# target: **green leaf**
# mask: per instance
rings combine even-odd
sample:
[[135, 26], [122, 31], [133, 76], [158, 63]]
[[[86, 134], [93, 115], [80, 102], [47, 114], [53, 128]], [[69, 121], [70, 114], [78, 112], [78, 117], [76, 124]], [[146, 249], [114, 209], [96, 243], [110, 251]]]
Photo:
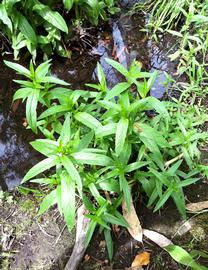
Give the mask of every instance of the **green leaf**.
[[49, 61], [46, 61], [42, 63], [36, 68], [35, 73], [35, 78], [38, 79], [36, 80], [41, 79], [47, 75], [49, 71], [49, 69], [51, 65], [51, 60], [47, 60]]
[[136, 162], [129, 164], [125, 167], [125, 172], [128, 173], [138, 169], [147, 165], [148, 164], [150, 163], [148, 162], [143, 162], [140, 161]]
[[113, 243], [110, 230], [104, 229], [104, 231], [105, 241], [107, 246], [108, 254], [110, 261], [112, 261], [113, 255]]
[[63, 212], [65, 221], [69, 230], [70, 232], [74, 226], [75, 220], [75, 213], [76, 209], [75, 204], [75, 183], [68, 174], [62, 174], [61, 179], [61, 205]]
[[8, 26], [8, 27], [12, 34], [13, 31], [13, 28], [12, 23], [9, 17], [8, 16], [6, 9], [4, 4], [0, 4], [0, 19], [4, 24]]
[[80, 112], [75, 115], [75, 119], [88, 127], [94, 130], [95, 130], [100, 127], [102, 126], [100, 122], [95, 118], [89, 114], [85, 112]]
[[21, 13], [16, 11], [14, 15], [18, 17], [18, 27], [23, 35], [32, 43], [36, 46], [37, 42], [37, 37], [35, 32], [31, 25], [30, 25], [28, 21]]
[[68, 144], [71, 138], [71, 126], [70, 128], [71, 122], [71, 114], [69, 113], [65, 115], [65, 119], [61, 132], [59, 140], [61, 141], [64, 146], [65, 144], [66, 146], [67, 142]]
[[55, 156], [54, 156], [47, 158], [38, 163], [30, 169], [24, 177], [21, 183], [23, 183], [29, 180], [39, 174], [45, 171], [58, 164], [59, 162], [59, 158]]
[[85, 242], [85, 246], [86, 248], [89, 244], [91, 240], [97, 224], [97, 222], [93, 220], [91, 220], [86, 234]]
[[97, 72], [99, 83], [100, 81], [101, 89], [102, 91], [106, 91], [107, 90], [106, 81], [105, 75], [101, 66], [98, 62], [97, 64]]
[[117, 124], [115, 123], [110, 123], [108, 124], [100, 127], [95, 130], [96, 137], [101, 138], [106, 136], [111, 135], [116, 133]]
[[38, 90], [31, 92], [27, 99], [26, 106], [26, 118], [28, 123], [30, 127], [34, 133], [37, 133], [37, 107], [39, 96], [39, 90]]
[[103, 213], [103, 218], [104, 218], [106, 222], [108, 222], [112, 224], [115, 224], [120, 226], [127, 227], [125, 228], [129, 227], [128, 223], [124, 220], [126, 219], [121, 219], [109, 213], [105, 213], [104, 215]]
[[47, 139], [38, 139], [30, 143], [34, 149], [41, 153], [42, 154], [48, 157], [48, 156], [56, 154], [56, 151], [58, 147], [58, 143], [55, 141]]
[[[141, 140], [144, 138], [150, 140], [156, 144], [160, 147], [164, 147], [164, 148], [168, 147], [168, 148], [170, 147], [168, 143], [162, 135], [161, 133], [156, 130], [156, 128], [152, 128], [152, 127], [146, 124], [142, 123], [138, 123], [139, 129], [140, 129], [139, 136]], [[147, 146], [148, 148], [148, 145]]]
[[35, 183], [42, 185], [51, 185], [55, 184], [55, 179], [51, 178], [35, 178], [37, 179], [30, 180], [30, 182]]
[[89, 132], [83, 136], [78, 145], [76, 149], [78, 151], [80, 151], [86, 148], [88, 148], [88, 147], [92, 141], [92, 140], [94, 136], [94, 131], [91, 131]]
[[114, 193], [119, 193], [120, 189], [118, 181], [113, 179], [108, 179], [100, 181], [97, 183], [96, 184], [99, 188], [100, 189], [105, 191], [116, 192]]
[[4, 60], [5, 65], [14, 70], [18, 73], [25, 76], [29, 78], [31, 77], [30, 71], [21, 65], [19, 64]]
[[68, 28], [66, 23], [62, 16], [57, 12], [56, 11], [52, 11], [49, 7], [43, 4], [38, 1], [37, 0], [38, 4], [34, 5], [33, 10], [35, 11], [45, 20], [60, 30], [66, 33], [68, 33]]
[[165, 102], [161, 101], [154, 97], [148, 97], [148, 104], [150, 109], [155, 109], [160, 115], [164, 117], [169, 118], [169, 115], [167, 110], [165, 106]]
[[165, 203], [169, 198], [171, 195], [173, 191], [171, 188], [168, 188], [157, 203], [154, 209], [154, 212], [158, 211]]
[[77, 188], [81, 196], [82, 192], [82, 181], [80, 176], [77, 170], [71, 161], [67, 156], [63, 156], [59, 158], [61, 159], [60, 160], [66, 170], [73, 181], [77, 184]]
[[69, 111], [69, 106], [67, 105], [55, 105], [50, 107], [42, 113], [38, 118], [39, 120], [58, 113], [63, 113]]
[[13, 101], [17, 100], [18, 99], [23, 99], [23, 100], [29, 96], [33, 90], [32, 88], [20, 88], [20, 89], [16, 91], [13, 97]]
[[95, 183], [91, 183], [88, 187], [91, 193], [94, 197], [100, 206], [101, 206], [106, 203], [106, 201], [99, 193], [95, 185], [93, 184]]
[[109, 110], [110, 109], [112, 109], [118, 112], [122, 111], [121, 110], [121, 107], [117, 104], [116, 103], [104, 100], [96, 102], [103, 107]]
[[128, 78], [129, 72], [119, 63], [111, 59], [107, 58], [105, 58], [105, 61], [119, 72], [123, 75]]
[[125, 141], [127, 134], [129, 122], [129, 120], [124, 118], [121, 118], [117, 125], [115, 141], [115, 151], [118, 156], [122, 151], [125, 143]]
[[189, 253], [181, 247], [174, 245], [170, 245], [164, 248], [170, 255], [175, 261], [186, 266], [190, 267], [195, 270], [207, 270], [208, 268], [200, 265], [196, 263]]
[[38, 215], [41, 215], [46, 211], [52, 206], [57, 203], [56, 194], [56, 190], [51, 191], [48, 195], [47, 194], [41, 203], [40, 206], [38, 213]]
[[122, 174], [119, 175], [120, 188], [123, 192], [124, 194], [124, 198], [127, 206], [127, 210], [130, 211], [131, 207], [131, 195], [129, 186], [127, 181], [124, 175]]
[[120, 94], [126, 90], [131, 86], [130, 84], [126, 82], [121, 82], [123, 83], [119, 83], [114, 86], [110, 91], [108, 91], [104, 99], [105, 100], [109, 100], [115, 97], [120, 95]]
[[103, 166], [107, 166], [112, 164], [112, 159], [110, 157], [100, 154], [95, 153], [91, 153], [87, 151], [84, 151], [84, 148], [83, 150], [75, 153], [72, 153], [71, 156], [77, 161], [82, 164], [94, 165]]
[[74, 1], [72, 0], [63, 0], [64, 6], [66, 10], [67, 8], [67, 12], [68, 11], [72, 8]]
[[45, 83], [49, 83], [61, 85], [67, 86], [70, 85], [70, 84], [62, 80], [52, 76], [46, 76], [42, 78], [41, 81], [41, 82]]

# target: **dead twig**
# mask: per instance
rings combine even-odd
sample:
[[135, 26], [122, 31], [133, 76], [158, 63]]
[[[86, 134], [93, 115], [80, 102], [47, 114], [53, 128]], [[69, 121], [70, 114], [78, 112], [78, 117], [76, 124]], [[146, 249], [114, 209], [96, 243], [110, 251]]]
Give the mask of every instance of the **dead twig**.
[[88, 219], [84, 216], [86, 211], [86, 210], [83, 204], [82, 206], [80, 206], [77, 212], [77, 220], [76, 235], [76, 239], [74, 247], [70, 258], [66, 265], [64, 270], [76, 270], [78, 267], [81, 260], [84, 255], [86, 249], [85, 240], [86, 235], [88, 228], [89, 223], [89, 219]]
[[177, 161], [183, 158], [184, 154], [182, 153], [180, 154], [174, 158], [170, 160], [165, 163], [165, 167], [168, 167], [169, 166], [176, 161]]

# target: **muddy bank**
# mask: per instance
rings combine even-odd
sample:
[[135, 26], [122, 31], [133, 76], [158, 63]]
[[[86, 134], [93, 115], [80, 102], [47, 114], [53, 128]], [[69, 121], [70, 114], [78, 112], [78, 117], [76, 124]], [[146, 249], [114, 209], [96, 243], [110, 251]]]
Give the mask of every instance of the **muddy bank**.
[[38, 218], [37, 214], [38, 206], [40, 202], [40, 198], [32, 196], [23, 197], [23, 195], [19, 196], [19, 194], [13, 194], [17, 196], [9, 195], [2, 199], [0, 199], [0, 245], [1, 249], [0, 264], [0, 269], [5, 270], [11, 269], [12, 270], [24, 270], [28, 269], [41, 270], [54, 270], [63, 269], [65, 263], [69, 253], [70, 255], [74, 242], [74, 232], [69, 234], [64, 222], [57, 209], [52, 209], [42, 216]]

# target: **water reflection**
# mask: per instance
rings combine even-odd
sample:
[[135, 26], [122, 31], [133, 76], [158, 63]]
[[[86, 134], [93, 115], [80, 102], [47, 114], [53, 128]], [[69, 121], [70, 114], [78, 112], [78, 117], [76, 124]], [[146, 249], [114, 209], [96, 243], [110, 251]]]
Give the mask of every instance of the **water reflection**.
[[10, 114], [4, 116], [2, 112], [0, 115], [0, 177], [0, 183], [3, 189], [8, 188], [10, 190], [19, 184], [26, 171], [37, 161], [36, 153], [32, 149], [29, 144], [29, 140], [33, 138], [27, 136], [27, 132], [23, 128], [16, 126], [21, 123], [16, 123]]

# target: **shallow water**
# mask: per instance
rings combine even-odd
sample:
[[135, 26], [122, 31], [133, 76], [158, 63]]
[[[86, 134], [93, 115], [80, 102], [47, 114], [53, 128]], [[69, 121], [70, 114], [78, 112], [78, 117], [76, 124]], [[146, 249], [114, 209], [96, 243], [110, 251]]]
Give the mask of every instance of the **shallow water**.
[[37, 153], [30, 148], [29, 142], [34, 139], [33, 135], [32, 135], [30, 130], [25, 130], [25, 127], [23, 126], [24, 116], [23, 112], [19, 109], [15, 112], [11, 109], [13, 87], [12, 80], [13, 74], [11, 71], [4, 67], [1, 61], [0, 72], [0, 100], [1, 104], [0, 115], [0, 188], [5, 189], [11, 190], [20, 183], [22, 178], [26, 172], [37, 160]]
[[[161, 99], [166, 89], [162, 83], [165, 80], [164, 71], [170, 74], [174, 74], [175, 70], [175, 65], [169, 61], [167, 56], [175, 41], [165, 36], [158, 45], [147, 38], [143, 32], [139, 31], [144, 26], [147, 19], [144, 14], [131, 16], [127, 13], [127, 9], [124, 2], [123, 12], [114, 18], [103, 28], [99, 28], [97, 37], [93, 37], [94, 42], [93, 46], [89, 46], [86, 50], [74, 53], [71, 60], [57, 58], [53, 60], [53, 65], [52, 72], [59, 77], [71, 83], [71, 88], [76, 89], [81, 88], [85, 88], [85, 84], [97, 80], [96, 63], [99, 61], [105, 73], [109, 90], [117, 83], [124, 79], [113, 68], [106, 63], [105, 58], [111, 58], [120, 62], [124, 67], [128, 68], [132, 60], [136, 59], [141, 62], [144, 70], [152, 71], [158, 70], [159, 74], [157, 79], [151, 90], [151, 95]], [[12, 81], [15, 75], [14, 73], [3, 65], [2, 59], [0, 65], [0, 184], [1, 188], [11, 190], [19, 184], [26, 171], [40, 159], [40, 156], [30, 147], [29, 142], [34, 139], [32, 132], [23, 126], [24, 118], [24, 106], [17, 105], [15, 109], [11, 110], [12, 96], [17, 87]]]

